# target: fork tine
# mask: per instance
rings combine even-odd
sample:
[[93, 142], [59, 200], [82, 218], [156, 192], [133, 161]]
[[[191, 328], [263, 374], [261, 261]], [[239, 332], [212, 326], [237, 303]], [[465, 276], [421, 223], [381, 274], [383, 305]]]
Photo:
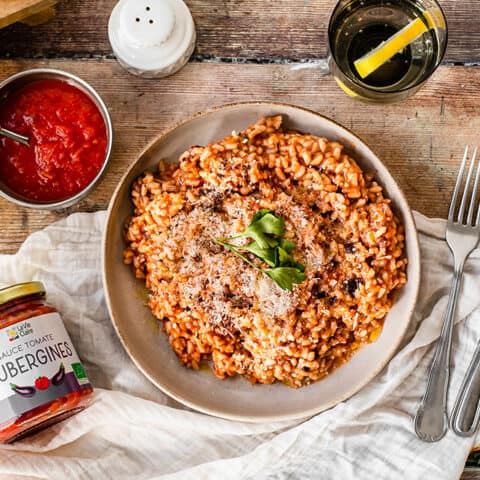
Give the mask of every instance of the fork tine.
[[463, 176], [463, 174], [468, 154], [469, 147], [467, 144], [465, 151], [462, 162], [460, 167], [451, 201], [448, 216], [448, 221], [453, 222], [454, 213], [458, 195], [460, 188]]
[[[473, 217], [476, 204], [476, 200], [478, 191], [478, 187], [480, 178], [480, 162], [479, 162], [476, 173], [475, 178], [472, 194], [467, 220], [467, 224], [473, 226]], [[478, 147], [475, 147], [473, 154], [472, 163], [475, 163]]]
[[468, 199], [469, 194], [469, 190], [471, 179], [473, 172], [474, 162], [475, 158], [474, 156], [471, 160], [468, 170], [467, 176], [464, 187], [461, 203], [458, 214], [458, 223], [463, 224], [464, 222], [464, 215]]
[[[480, 207], [477, 212], [477, 218], [476, 216], [475, 226], [479, 226], [480, 222]], [[480, 166], [479, 164], [479, 168], [480, 170]]]

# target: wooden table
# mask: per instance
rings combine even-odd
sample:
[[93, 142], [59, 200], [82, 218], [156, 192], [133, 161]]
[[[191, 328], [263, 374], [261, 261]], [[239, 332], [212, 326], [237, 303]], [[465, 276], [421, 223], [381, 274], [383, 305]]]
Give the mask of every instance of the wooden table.
[[[413, 208], [429, 216], [446, 216], [451, 191], [465, 143], [480, 144], [480, 2], [476, 0], [443, 0], [449, 26], [449, 45], [444, 63], [420, 92], [406, 102], [389, 106], [362, 104], [348, 97], [337, 88], [331, 77], [323, 75], [321, 68], [301, 68], [305, 62], [326, 58], [326, 25], [335, 0], [186, 0], [196, 22], [198, 37], [197, 47], [189, 65], [173, 77], [160, 80], [145, 80], [129, 75], [114, 61], [108, 41], [106, 25], [115, 0], [65, 0], [59, 3], [57, 17], [46, 24], [34, 27], [17, 24], [0, 31], [0, 80], [11, 74], [28, 68], [44, 66], [60, 68], [82, 76], [100, 92], [111, 112], [115, 133], [114, 150], [111, 164], [103, 181], [90, 196], [76, 206], [58, 212], [42, 212], [21, 208], [0, 199], [0, 253], [14, 253], [29, 234], [74, 211], [93, 211], [106, 208], [114, 187], [127, 167], [151, 138], [176, 121], [214, 105], [245, 100], [274, 100], [297, 104], [319, 111], [353, 130], [371, 146], [383, 160], [404, 190]], [[462, 479], [480, 479], [480, 475], [466, 471]]]

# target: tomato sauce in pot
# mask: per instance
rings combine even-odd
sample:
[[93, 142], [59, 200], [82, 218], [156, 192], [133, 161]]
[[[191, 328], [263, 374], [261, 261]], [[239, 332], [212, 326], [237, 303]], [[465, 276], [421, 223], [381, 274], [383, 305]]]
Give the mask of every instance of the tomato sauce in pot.
[[25, 146], [5, 137], [0, 137], [0, 182], [16, 194], [34, 202], [49, 203], [63, 200], [70, 198], [83, 190], [94, 180], [104, 163], [107, 149], [107, 129], [103, 116], [92, 100], [78, 88], [60, 80], [38, 80], [21, 87], [8, 96], [0, 105], [0, 126], [30, 138], [30, 146]]

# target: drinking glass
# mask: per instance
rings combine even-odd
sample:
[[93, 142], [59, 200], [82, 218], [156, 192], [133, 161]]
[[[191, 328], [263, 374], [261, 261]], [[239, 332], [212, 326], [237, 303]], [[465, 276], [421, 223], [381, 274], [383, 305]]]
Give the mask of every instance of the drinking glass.
[[[339, 0], [330, 19], [328, 31], [329, 49], [329, 68], [339, 86], [348, 94], [361, 100], [383, 103], [388, 103], [402, 100], [416, 92], [441, 63], [446, 49], [447, 41], [447, 27], [444, 13], [436, 0]], [[372, 57], [371, 52], [384, 46], [387, 42], [390, 48], [384, 49], [380, 54], [386, 61], [362, 79], [354, 62], [367, 56]], [[397, 38], [395, 42], [389, 42], [395, 34]], [[406, 45], [397, 52], [403, 41]], [[396, 52], [390, 59], [386, 58]]]

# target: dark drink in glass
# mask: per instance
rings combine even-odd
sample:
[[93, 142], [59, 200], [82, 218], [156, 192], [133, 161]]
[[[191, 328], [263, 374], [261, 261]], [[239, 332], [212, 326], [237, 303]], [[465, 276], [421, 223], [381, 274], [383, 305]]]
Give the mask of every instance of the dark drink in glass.
[[[364, 100], [387, 102], [400, 100], [415, 92], [440, 64], [446, 48], [447, 34], [445, 18], [441, 9], [435, 0], [342, 0], [337, 4], [331, 18], [329, 28], [330, 68], [338, 84], [349, 94]], [[366, 76], [362, 76], [356, 66], [356, 61], [363, 60], [374, 50], [383, 50], [376, 55], [386, 61]]]

